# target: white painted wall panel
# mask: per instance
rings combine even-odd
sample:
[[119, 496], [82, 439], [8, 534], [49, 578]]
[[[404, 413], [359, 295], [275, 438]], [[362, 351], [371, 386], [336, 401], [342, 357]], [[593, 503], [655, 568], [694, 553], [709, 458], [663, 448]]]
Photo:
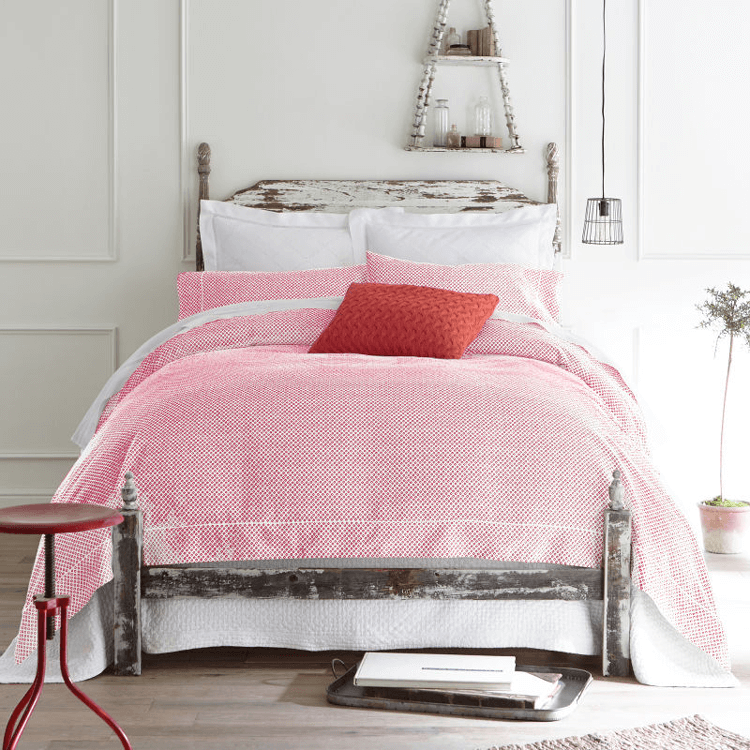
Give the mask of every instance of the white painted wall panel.
[[0, 29], [0, 99], [3, 103], [3, 188], [0, 204], [0, 260], [17, 259], [29, 260], [62, 259], [68, 260], [111, 259], [113, 253], [111, 203], [114, 197], [112, 113], [110, 103], [111, 40], [113, 0], [78, 0], [66, 3], [41, 0], [33, 2], [3, 2]]
[[[0, 36], [16, 46], [0, 49], [5, 61], [2, 82], [14, 93], [0, 123], [5, 146], [2, 199], [0, 203], [0, 261], [19, 252], [19, 243], [7, 241], [12, 232], [19, 232], [15, 216], [21, 210], [34, 217], [29, 236], [23, 235], [23, 254], [17, 261], [0, 263], [0, 328], [73, 328], [118, 330], [119, 348], [124, 359], [147, 338], [176, 319], [175, 277], [180, 269], [179, 134], [179, 3], [144, 0], [77, 0], [73, 3], [31, 3], [9, 0], [1, 5]], [[2, 450], [22, 458], [0, 458], [0, 506], [48, 497], [72, 465], [74, 459], [39, 458], [42, 449], [73, 456], [78, 450], [67, 438], [109, 373], [106, 335], [69, 338], [70, 351], [61, 354], [62, 373], [38, 347], [28, 352], [29, 363], [20, 358], [8, 361], [9, 337], [1, 337], [0, 367], [5, 379], [25, 387], [24, 371], [42, 356], [45, 372], [36, 383], [44, 397], [20, 427], [17, 405], [11, 403], [13, 424], [5, 427]], [[48, 438], [44, 418], [49, 402], [63, 399], [64, 420]], [[50, 235], [55, 237], [55, 255], [43, 260]], [[99, 262], [110, 250], [116, 248], [112, 262]]]
[[750, 120], [750, 4], [741, 0], [719, 0], [709, 3], [693, 0], [676, 5], [669, 0], [650, 0], [643, 2], [644, 42], [643, 69], [643, 258], [750, 258], [750, 224], [746, 220], [750, 198], [750, 151], [747, 147], [747, 124]]
[[72, 459], [5, 459], [0, 460], [0, 507], [35, 502], [44, 502], [48, 501], [73, 464]]
[[[565, 263], [565, 314], [569, 323], [618, 356], [634, 342], [633, 367], [635, 387], [647, 407], [657, 466], [692, 521], [697, 521], [694, 503], [705, 495], [718, 493], [718, 427], [714, 388], [720, 367], [702, 333], [693, 329], [699, 320], [694, 306], [705, 298], [706, 286], [724, 286], [730, 280], [750, 290], [747, 224], [737, 213], [737, 206], [747, 203], [746, 154], [741, 145], [745, 135], [744, 104], [734, 101], [748, 94], [742, 71], [749, 56], [746, 41], [720, 29], [735, 22], [742, 28], [749, 10], [743, 0], [725, 0], [714, 5], [692, 0], [676, 5], [665, 0], [622, 0], [608, 3], [607, 122], [607, 194], [623, 199], [626, 244], [618, 247], [584, 246], [580, 241], [585, 200], [600, 190], [601, 1], [597, 0], [572, 1], [571, 157], [572, 261]], [[742, 472], [727, 475], [730, 493], [750, 498], [750, 477]], [[748, 422], [750, 405], [740, 398], [733, 405], [736, 420]], [[737, 354], [738, 372], [750, 365], [750, 351]], [[746, 451], [747, 439], [736, 434], [738, 450]], [[705, 238], [712, 233], [716, 241], [706, 250]], [[737, 85], [724, 85], [734, 64], [730, 79]]]
[[[695, 311], [686, 311], [686, 315], [666, 314], [639, 330], [640, 345], [639, 392], [647, 405], [656, 404], [660, 424], [653, 425], [654, 449], [660, 470], [669, 478], [677, 500], [687, 507], [719, 494], [719, 456], [721, 413], [727, 362], [728, 340], [723, 340], [715, 349], [716, 335], [710, 331], [694, 328], [701, 316]], [[740, 499], [747, 495], [747, 415], [750, 411], [750, 395], [744, 385], [750, 381], [750, 357], [741, 354], [734, 358], [728, 395], [724, 453], [724, 492], [726, 497]], [[695, 353], [689, 358], [684, 357], [685, 352]]]
[[110, 329], [0, 329], [0, 459], [27, 458], [60, 458], [75, 457], [78, 452], [70, 441], [70, 436], [103, 383], [114, 370], [116, 359], [116, 330]]

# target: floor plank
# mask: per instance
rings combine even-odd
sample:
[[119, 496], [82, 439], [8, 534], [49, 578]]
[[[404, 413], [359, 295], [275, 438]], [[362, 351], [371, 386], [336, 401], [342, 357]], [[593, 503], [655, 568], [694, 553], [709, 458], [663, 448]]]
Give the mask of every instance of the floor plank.
[[[276, 649], [222, 648], [161, 655], [144, 655], [144, 674], [139, 678], [118, 678], [108, 673], [85, 683], [85, 690], [117, 718], [131, 738], [134, 748], [153, 750], [233, 750], [240, 748], [279, 750], [300, 747], [312, 750], [481, 750], [514, 742], [521, 743], [658, 722], [697, 713], [726, 728], [750, 737], [750, 639], [746, 636], [750, 617], [750, 556], [706, 555], [719, 609], [726, 624], [735, 675], [742, 681], [739, 690], [643, 687], [632, 679], [602, 679], [597, 658], [518, 649], [508, 650], [522, 663], [576, 666], [594, 672], [595, 681], [578, 710], [560, 722], [504, 722], [334, 707], [325, 701], [325, 687], [331, 682], [330, 663], [334, 655], [350, 665], [361, 655], [357, 652], [305, 652]], [[103, 722], [77, 702], [62, 685], [47, 685], [19, 750], [107, 750], [121, 746]], [[15, 635], [36, 545], [34, 538], [2, 535], [0, 550], [0, 642], [4, 647]], [[0, 685], [0, 725], [26, 689], [18, 685]]]

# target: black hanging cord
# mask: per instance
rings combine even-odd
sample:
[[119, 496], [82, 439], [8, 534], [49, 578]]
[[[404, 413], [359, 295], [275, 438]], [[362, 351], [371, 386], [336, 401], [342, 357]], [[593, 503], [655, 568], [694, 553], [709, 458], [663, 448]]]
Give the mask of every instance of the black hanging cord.
[[602, 69], [602, 158], [602, 201], [605, 197], [605, 85], [606, 63], [606, 0], [603, 0], [603, 46]]

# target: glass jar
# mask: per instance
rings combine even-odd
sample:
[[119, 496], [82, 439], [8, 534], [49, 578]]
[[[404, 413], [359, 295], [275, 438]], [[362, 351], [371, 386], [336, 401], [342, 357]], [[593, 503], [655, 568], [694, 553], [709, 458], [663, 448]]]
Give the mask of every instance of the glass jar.
[[450, 130], [447, 135], [447, 144], [446, 144], [448, 148], [460, 148], [461, 144], [461, 137], [459, 132], [458, 132], [456, 124], [453, 124]]
[[455, 27], [450, 27], [448, 32], [449, 33], [445, 34], [443, 46], [442, 54], [446, 55], [451, 45], [461, 43], [461, 38]]
[[475, 135], [482, 136], [490, 136], [492, 133], [492, 112], [489, 100], [486, 96], [481, 96], [474, 109], [475, 119]]
[[449, 126], [449, 111], [447, 99], [437, 99], [437, 104], [434, 110], [434, 134], [433, 145], [436, 147], [445, 147], [447, 144], [447, 137]]

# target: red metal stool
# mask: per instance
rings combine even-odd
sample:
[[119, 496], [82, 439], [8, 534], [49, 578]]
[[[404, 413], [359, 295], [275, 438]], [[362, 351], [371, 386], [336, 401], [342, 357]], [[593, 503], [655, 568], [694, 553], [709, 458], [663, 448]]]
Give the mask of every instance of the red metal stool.
[[55, 503], [14, 506], [0, 510], [0, 532], [19, 534], [44, 534], [45, 564], [45, 592], [43, 597], [36, 596], [34, 603], [38, 613], [38, 650], [37, 669], [34, 682], [12, 713], [6, 728], [3, 743], [3, 750], [15, 750], [25, 728], [42, 692], [46, 667], [46, 641], [54, 639], [54, 617], [59, 613], [61, 617], [60, 640], [60, 666], [63, 679], [70, 691], [109, 725], [127, 750], [133, 750], [128, 738], [112, 717], [75, 686], [70, 678], [67, 665], [67, 610], [70, 603], [70, 595], [54, 595], [54, 535], [58, 533], [70, 533], [114, 526], [123, 521], [123, 515], [109, 508], [90, 504]]

